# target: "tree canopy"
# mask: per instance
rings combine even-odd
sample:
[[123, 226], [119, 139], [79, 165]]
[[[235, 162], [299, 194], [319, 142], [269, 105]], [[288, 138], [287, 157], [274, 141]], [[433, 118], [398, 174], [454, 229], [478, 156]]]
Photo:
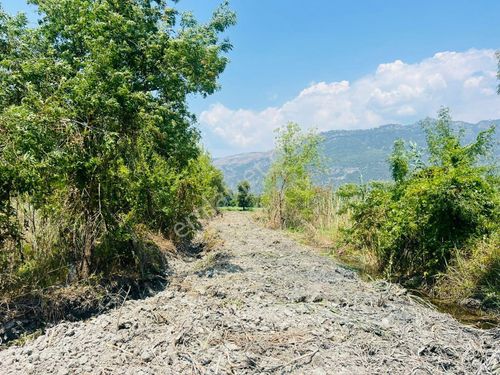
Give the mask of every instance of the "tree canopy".
[[[232, 45], [220, 35], [236, 21], [226, 1], [216, 10], [208, 23], [199, 24], [190, 13], [181, 14], [163, 0], [101, 0], [29, 0], [39, 11], [39, 26], [30, 27], [25, 15], [10, 16], [0, 10], [0, 241], [13, 238], [20, 242], [17, 210], [13, 206], [13, 200], [23, 200], [23, 206], [31, 206], [44, 221], [59, 221], [57, 246], [71, 249], [71, 258], [80, 262], [80, 273], [87, 274], [98, 266], [100, 256], [111, 254], [120, 259], [132, 256], [127, 250], [137, 242], [136, 226], [140, 224], [172, 237], [174, 224], [192, 213], [203, 201], [201, 184], [221, 184], [222, 177], [211, 172], [211, 162], [204, 162], [202, 171], [197, 160], [204, 157], [199, 145], [199, 134], [187, 104], [187, 96], [191, 94], [209, 95], [218, 89], [218, 78], [228, 63], [226, 55]], [[207, 173], [215, 178], [201, 177]]]
[[238, 206], [245, 210], [248, 208], [252, 207], [252, 197], [250, 193], [250, 183], [247, 181], [243, 181], [238, 184], [237, 188], [238, 192], [237, 196]]

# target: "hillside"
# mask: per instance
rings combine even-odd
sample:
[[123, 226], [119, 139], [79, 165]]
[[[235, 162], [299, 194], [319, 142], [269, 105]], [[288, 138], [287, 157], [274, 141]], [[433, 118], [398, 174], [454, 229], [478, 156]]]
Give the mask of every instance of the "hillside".
[[[415, 143], [420, 147], [425, 146], [425, 134], [419, 122], [411, 125], [403, 125], [391, 124], [365, 130], [338, 130], [322, 133], [323, 141], [321, 147], [327, 170], [326, 176], [321, 183], [337, 185], [352, 182], [390, 179], [390, 172], [387, 164], [387, 160], [395, 140], [400, 138]], [[223, 171], [227, 185], [233, 190], [240, 180], [249, 180], [255, 192], [261, 192], [263, 179], [271, 163], [273, 151], [241, 154], [215, 159], [214, 164]], [[464, 142], [469, 142], [481, 131], [494, 124], [500, 124], [500, 120], [486, 120], [474, 124], [463, 122], [453, 122], [455, 129], [464, 129]], [[497, 131], [494, 152], [495, 157], [500, 156], [500, 148], [498, 142], [500, 135]]]

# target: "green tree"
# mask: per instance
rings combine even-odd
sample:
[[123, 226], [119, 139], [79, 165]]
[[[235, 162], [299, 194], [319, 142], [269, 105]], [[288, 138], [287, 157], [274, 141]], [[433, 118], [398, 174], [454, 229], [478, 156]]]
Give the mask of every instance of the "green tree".
[[402, 182], [406, 178], [409, 171], [409, 160], [404, 141], [402, 140], [396, 140], [394, 143], [394, 148], [389, 160], [393, 179], [397, 182]]
[[250, 193], [250, 183], [247, 181], [243, 181], [238, 184], [237, 188], [238, 192], [237, 197], [238, 206], [242, 208], [244, 210], [253, 206], [253, 202], [252, 197]]
[[320, 167], [320, 159], [318, 148], [321, 138], [313, 131], [304, 134], [296, 123], [290, 123], [285, 127], [278, 129], [276, 140], [276, 157], [265, 179], [265, 191], [262, 198], [264, 206], [268, 208], [269, 219], [273, 225], [280, 227], [300, 225], [301, 220], [308, 220], [312, 214], [312, 200], [315, 194], [312, 178], [314, 171]]
[[206, 96], [218, 89], [217, 79], [228, 63], [225, 54], [231, 47], [228, 41], [220, 39], [220, 34], [235, 21], [235, 15], [229, 11], [226, 3], [217, 9], [208, 23], [199, 25], [190, 13], [180, 14], [165, 1], [67, 0], [30, 0], [37, 7], [40, 19], [38, 27], [30, 28], [24, 15], [12, 17], [0, 11], [0, 175], [0, 236], [12, 224], [12, 200], [24, 196], [43, 218], [60, 221], [58, 247], [71, 249], [71, 259], [78, 262], [80, 275], [86, 276], [97, 268], [101, 256], [110, 256], [121, 263], [126, 259], [133, 260], [137, 235], [134, 229], [139, 223], [172, 237], [175, 223], [187, 216], [200, 204], [200, 188], [206, 181], [198, 174], [211, 170], [196, 166], [203, 157], [198, 143], [199, 135], [187, 106], [187, 96], [196, 93]]
[[486, 130], [479, 133], [475, 142], [462, 147], [462, 132], [455, 133], [452, 128], [452, 119], [448, 108], [442, 108], [438, 113], [438, 118], [436, 122], [428, 120], [422, 124], [426, 132], [427, 148], [431, 165], [443, 168], [447, 170], [453, 168], [461, 167], [468, 168], [474, 167], [482, 156], [486, 156], [491, 150], [493, 143], [493, 136], [496, 128], [493, 126]]

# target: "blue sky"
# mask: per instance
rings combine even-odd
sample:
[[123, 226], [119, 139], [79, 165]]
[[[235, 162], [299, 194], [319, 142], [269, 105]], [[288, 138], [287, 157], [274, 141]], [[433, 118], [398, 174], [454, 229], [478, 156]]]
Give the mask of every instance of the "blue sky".
[[[493, 93], [496, 84], [494, 50], [500, 48], [500, 29], [498, 25], [500, 0], [433, 0], [406, 1], [382, 0], [349, 1], [317, 0], [308, 2], [289, 0], [231, 0], [231, 7], [238, 13], [238, 24], [227, 32], [235, 48], [229, 55], [231, 62], [221, 79], [222, 90], [207, 99], [191, 99], [192, 110], [198, 115], [206, 146], [216, 157], [244, 151], [262, 151], [272, 147], [273, 129], [289, 121], [297, 121], [305, 127], [315, 127], [320, 130], [368, 128], [390, 122], [409, 123], [433, 114], [442, 105], [448, 105], [457, 119], [473, 121], [500, 117], [500, 98]], [[178, 5], [181, 9], [191, 10], [202, 20], [207, 20], [220, 0], [181, 0]], [[30, 11], [23, 0], [2, 0], [2, 6], [9, 12]]]

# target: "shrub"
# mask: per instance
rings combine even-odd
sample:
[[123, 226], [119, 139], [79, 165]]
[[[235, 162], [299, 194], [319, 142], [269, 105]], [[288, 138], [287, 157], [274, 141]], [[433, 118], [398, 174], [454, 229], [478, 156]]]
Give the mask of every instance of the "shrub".
[[462, 303], [471, 298], [482, 301], [483, 307], [500, 310], [500, 231], [497, 230], [491, 235], [473, 242], [465, 247], [468, 251], [460, 249], [455, 253], [452, 261], [446, 271], [438, 281], [435, 292], [436, 296], [444, 300], [454, 302], [458, 301]]
[[[467, 257], [474, 242], [495, 234], [498, 229], [496, 225], [499, 219], [499, 203], [498, 179], [490, 174], [490, 169], [478, 165], [479, 158], [487, 153], [491, 145], [493, 128], [480, 133], [474, 143], [462, 146], [460, 135], [451, 131], [451, 119], [447, 110], [443, 108], [436, 123], [426, 122], [428, 150], [430, 156], [428, 166], [411, 160], [411, 152], [407, 151], [402, 142], [396, 142], [394, 152], [390, 159], [395, 182], [391, 184], [372, 184], [362, 198], [353, 205], [353, 225], [350, 232], [353, 236], [351, 241], [359, 247], [370, 249], [377, 254], [380, 268], [389, 275], [407, 278], [417, 278], [433, 283], [439, 274], [446, 271], [448, 266], [457, 256]], [[417, 167], [409, 169], [411, 164]]]

